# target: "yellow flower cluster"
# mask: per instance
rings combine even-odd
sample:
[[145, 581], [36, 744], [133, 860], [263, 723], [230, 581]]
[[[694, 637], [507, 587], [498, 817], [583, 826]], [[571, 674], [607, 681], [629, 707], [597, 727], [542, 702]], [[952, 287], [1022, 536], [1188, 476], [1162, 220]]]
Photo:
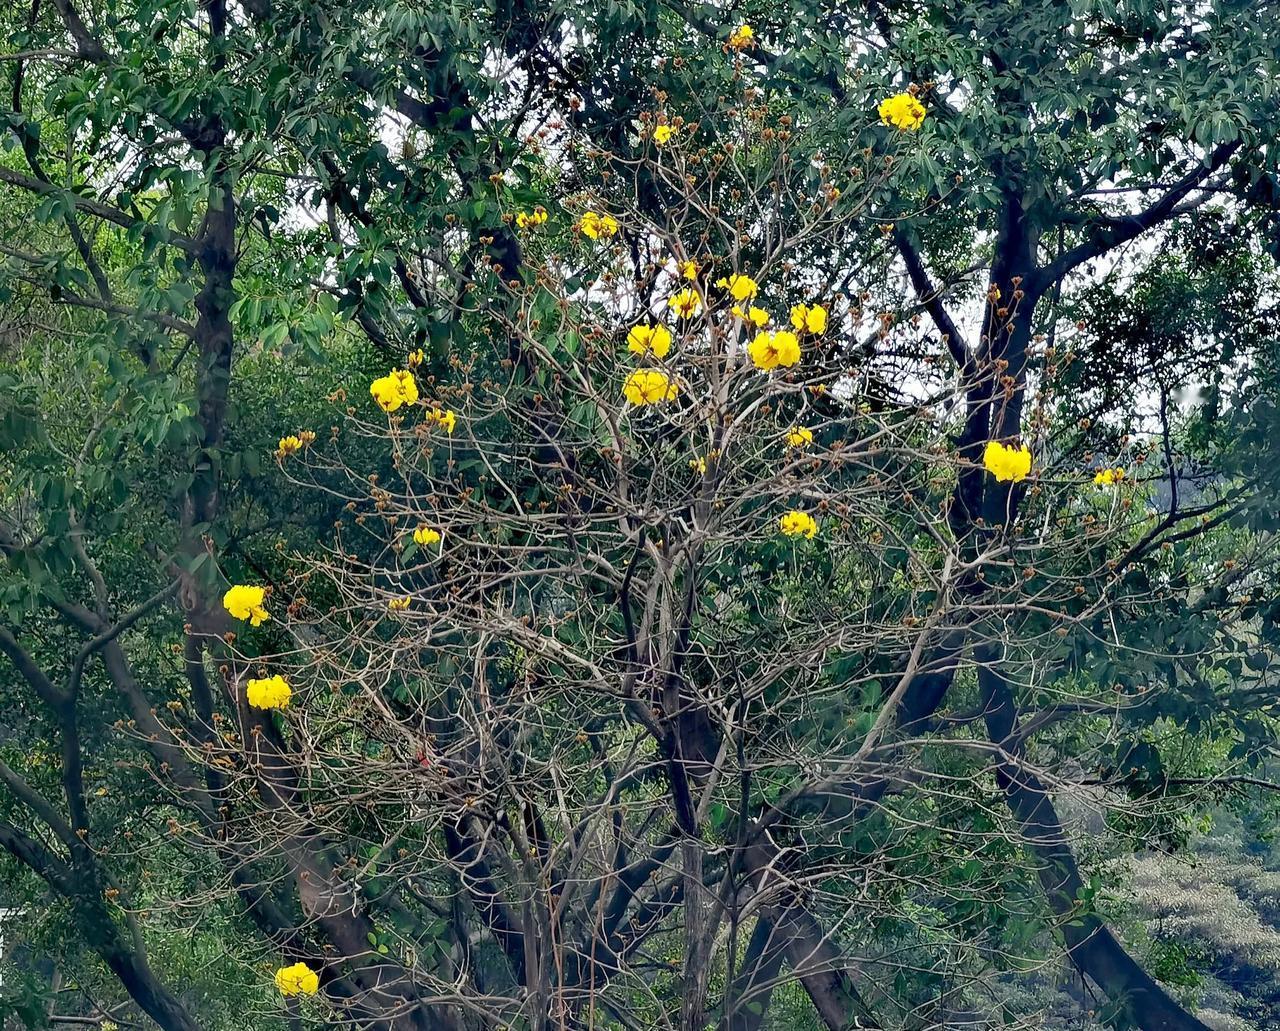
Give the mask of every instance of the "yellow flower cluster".
[[682, 278], [692, 281], [697, 279], [699, 271], [697, 263], [692, 260], [685, 260], [678, 263], [679, 272]]
[[691, 288], [684, 288], [669, 298], [668, 303], [669, 308], [679, 317], [687, 319], [695, 317], [702, 311], [702, 303], [701, 298], [696, 290]]
[[388, 599], [387, 606], [388, 610], [392, 612], [403, 612], [408, 610], [411, 604], [411, 598], [408, 596], [397, 598]]
[[774, 332], [761, 332], [748, 347], [748, 353], [757, 368], [767, 371], [777, 368], [794, 366], [800, 361], [801, 353], [799, 339], [795, 333], [785, 330]]
[[891, 125], [900, 130], [908, 131], [919, 129], [925, 117], [926, 109], [911, 93], [903, 92], [883, 100], [878, 107], [878, 114], [883, 124]]
[[668, 124], [662, 124], [655, 127], [653, 131], [653, 138], [656, 145], [661, 146], [667, 144], [678, 132], [678, 127]]
[[820, 305], [811, 305], [799, 304], [792, 307], [790, 314], [790, 319], [793, 326], [797, 331], [820, 335], [826, 331], [828, 320], [828, 313], [826, 308]]
[[804, 447], [813, 443], [813, 432], [807, 428], [798, 426], [791, 428], [787, 435], [787, 443], [789, 447], [794, 448]]
[[744, 50], [748, 48], [753, 44], [754, 38], [754, 31], [750, 25], [744, 23], [734, 30], [730, 36], [727, 44], [731, 49], [738, 50]]
[[673, 399], [677, 396], [678, 388], [666, 373], [656, 369], [638, 369], [629, 374], [623, 385], [623, 393], [626, 400], [632, 405], [639, 406], [654, 404]]
[[1012, 447], [992, 440], [986, 446], [983, 458], [983, 466], [1000, 482], [1019, 482], [1029, 475], [1032, 464], [1032, 457], [1029, 449], [1025, 446]]
[[315, 433], [311, 431], [303, 431], [296, 435], [287, 435], [280, 438], [275, 454], [276, 458], [280, 460], [298, 452], [315, 441], [316, 437]]
[[257, 626], [270, 618], [270, 613], [264, 608], [265, 591], [262, 587], [247, 585], [234, 585], [224, 594], [223, 603], [225, 609], [232, 617], [242, 620], [250, 620], [252, 626]]
[[1109, 486], [1116, 485], [1123, 481], [1126, 476], [1126, 470], [1122, 467], [1114, 467], [1110, 468], [1105, 468], [1096, 473], [1094, 477], [1094, 484], [1100, 486]]
[[424, 547], [432, 545], [441, 541], [442, 537], [441, 533], [433, 528], [424, 524], [418, 526], [413, 532], [412, 537], [413, 541], [419, 546]]
[[812, 516], [805, 512], [793, 509], [779, 518], [779, 529], [784, 536], [793, 537], [803, 536], [808, 539], [815, 537], [818, 531], [817, 523]]
[[728, 291], [735, 300], [740, 302], [754, 299], [758, 293], [758, 285], [754, 279], [744, 274], [734, 274], [727, 277], [722, 277], [716, 281], [716, 286]]
[[745, 309], [740, 305], [734, 305], [730, 312], [736, 317], [751, 322], [758, 328], [762, 328], [768, 324], [771, 319], [770, 314], [765, 310], [752, 304]]
[[313, 995], [319, 990], [318, 974], [314, 971], [303, 961], [289, 966], [278, 969], [275, 974], [275, 983], [280, 992], [287, 997], [300, 994]]
[[579, 221], [578, 228], [584, 235], [593, 240], [597, 240], [601, 237], [613, 237], [618, 231], [619, 225], [615, 218], [607, 214], [601, 214], [594, 211], [586, 211]]
[[642, 356], [651, 354], [658, 359], [664, 359], [670, 350], [672, 342], [671, 332], [661, 324], [651, 325], [641, 324], [633, 327], [627, 335], [628, 351]]
[[448, 434], [452, 435], [456, 426], [457, 420], [456, 412], [447, 409], [443, 410], [435, 406], [426, 416], [426, 421], [430, 423], [434, 423], [444, 428]]
[[246, 686], [246, 698], [251, 707], [263, 710], [287, 708], [292, 692], [290, 686], [284, 677], [277, 674], [271, 677], [248, 679]]
[[421, 365], [425, 359], [425, 353], [423, 349], [419, 348], [409, 353], [406, 360], [410, 369], [415, 369]]
[[548, 212], [540, 206], [531, 212], [521, 211], [516, 214], [515, 221], [517, 228], [523, 230], [539, 227], [548, 221]]
[[419, 396], [417, 385], [412, 373], [407, 370], [394, 370], [387, 375], [374, 380], [370, 387], [370, 392], [377, 404], [386, 412], [390, 413], [396, 411], [403, 405], [416, 403]]

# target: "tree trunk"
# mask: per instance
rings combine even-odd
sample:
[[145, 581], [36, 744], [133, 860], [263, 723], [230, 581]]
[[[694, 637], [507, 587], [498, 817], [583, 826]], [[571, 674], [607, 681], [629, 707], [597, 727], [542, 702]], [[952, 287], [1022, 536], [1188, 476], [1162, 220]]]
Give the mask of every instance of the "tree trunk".
[[1018, 720], [1011, 686], [995, 668], [985, 664], [978, 670], [990, 740], [1003, 748], [996, 775], [1018, 827], [1024, 845], [1038, 862], [1037, 874], [1052, 912], [1059, 918], [1058, 928], [1074, 966], [1094, 981], [1131, 1025], [1146, 1031], [1209, 1031], [1208, 1027], [1180, 1006], [1125, 950], [1095, 914], [1081, 911], [1079, 900], [1084, 886], [1057, 812], [1043, 784], [1018, 760], [1019, 745], [1008, 745]]

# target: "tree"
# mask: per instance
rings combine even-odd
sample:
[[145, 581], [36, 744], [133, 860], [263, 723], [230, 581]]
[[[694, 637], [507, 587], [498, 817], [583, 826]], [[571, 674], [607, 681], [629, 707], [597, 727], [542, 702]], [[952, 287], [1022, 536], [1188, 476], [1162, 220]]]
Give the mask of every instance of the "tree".
[[[624, 1024], [639, 993], [697, 1027], [715, 978], [726, 1023], [758, 1024], [781, 972], [799, 979], [825, 1023], [908, 1021], [922, 999], [937, 1022], [975, 979], [932, 967], [875, 998], [841, 949], [856, 945], [874, 975], [906, 944], [979, 963], [985, 942], [949, 919], [996, 922], [1001, 949], [1041, 926], [1009, 915], [1026, 890], [1007, 831], [1027, 850], [1070, 957], [1114, 1002], [1114, 1020], [1151, 1028], [1198, 1026], [1123, 950], [1096, 912], [1049, 793], [1093, 768], [1136, 818], [1156, 814], [1170, 758], [1132, 725], [1171, 720], [1191, 734], [1238, 734], [1239, 762], [1268, 748], [1272, 728], [1245, 707], [1265, 678], [1273, 602], [1251, 582], [1267, 564], [1274, 473], [1258, 456], [1271, 424], [1266, 388], [1220, 401], [1229, 416], [1203, 429], [1157, 397], [1150, 523], [1131, 487], [1080, 498], [1099, 432], [1065, 425], [1073, 367], [1060, 307], [1079, 271], [1233, 191], [1267, 228], [1270, 23], [1219, 3], [1183, 8], [876, 4], [864, 11], [752, 10], [756, 39], [740, 50], [721, 11], [677, 5], [578, 11], [519, 4], [465, 14], [383, 6], [253, 3], [31, 8], [11, 14], [14, 162], [1, 167], [14, 299], [42, 291], [88, 335], [91, 375], [71, 355], [11, 374], [3, 547], [11, 559], [10, 618], [0, 638], [34, 737], [56, 741], [58, 769], [8, 766], [5, 848], [69, 905], [88, 943], [161, 1027], [199, 1027], [201, 1014], [152, 969], [147, 926], [122, 920], [111, 819], [84, 790], [101, 755], [99, 713], [126, 713], [120, 747], [147, 755], [145, 802], [171, 807], [176, 852], [201, 854], [204, 891], [228, 882], [256, 934], [286, 956], [323, 966], [325, 997], [355, 1022], [400, 1027], [466, 1024], [479, 1011], [537, 1021], [581, 1016], [583, 991]], [[341, 706], [279, 726], [244, 703], [245, 658], [229, 651], [219, 599], [227, 582], [292, 583], [269, 536], [287, 531], [306, 554], [316, 524], [254, 468], [278, 434], [322, 416], [296, 378], [305, 361], [336, 358], [335, 387], [372, 367], [346, 320], [368, 340], [380, 372], [421, 345], [423, 395], [459, 407], [469, 467], [418, 472], [473, 494], [460, 510], [512, 538], [472, 548], [453, 573], [475, 641], [427, 640], [420, 681], [438, 690], [527, 666], [556, 703], [471, 715], [438, 756], [404, 755], [478, 780], [500, 774], [527, 812], [454, 811], [447, 791], [416, 839], [453, 865], [448, 913], [396, 867], [361, 905], [348, 877], [401, 831], [343, 799], [357, 771], [390, 789], [406, 779], [382, 752], [357, 757], [325, 736], [357, 719]], [[726, 516], [714, 510], [719, 467], [781, 445], [754, 412], [739, 456], [711, 455], [721, 432], [669, 468], [684, 424], [654, 419], [653, 439], [623, 438], [612, 344], [592, 334], [617, 327], [578, 295], [597, 258], [562, 233], [520, 234], [503, 218], [544, 206], [561, 227], [591, 198], [620, 217], [630, 260], [611, 250], [608, 287], [629, 300], [667, 289], [653, 262], [686, 257], [821, 301], [842, 317], [812, 376], [815, 445], [848, 437], [852, 451], [833, 465], [784, 464], [794, 490], [882, 540], [823, 532], [791, 572], [755, 517], [785, 482], [747, 465]], [[296, 591], [253, 657], [304, 648], [325, 683], [392, 624], [369, 613], [370, 578], [398, 569], [371, 534], [324, 566], [334, 617]], [[622, 823], [616, 869], [549, 819], [552, 771], [617, 765], [621, 715], [630, 721], [637, 771], [616, 781], [652, 812], [651, 825]], [[534, 858], [576, 840], [613, 925], [575, 953], [546, 937], [560, 926], [521, 889], [542, 883]], [[544, 595], [520, 614], [559, 622], [593, 663], [576, 674], [494, 604], [495, 585], [533, 578]], [[403, 720], [461, 711], [447, 694], [398, 697], [362, 686], [359, 731], [404, 736]], [[927, 108], [925, 127], [905, 148], [871, 114], [901, 72]], [[659, 473], [629, 525], [597, 531], [598, 506], [618, 505], [615, 460]], [[623, 663], [634, 685], [662, 672], [655, 714], [643, 689], [607, 708], [561, 697]], [[1031, 490], [993, 480], [982, 461], [989, 443], [1035, 443], [1039, 474]], [[845, 634], [781, 633], [742, 599], [822, 613]], [[733, 696], [726, 661], [772, 676], [768, 649], [794, 660], [775, 694]], [[344, 467], [394, 483], [379, 429], [355, 452], [340, 432]], [[642, 656], [625, 612], [639, 580], [654, 598], [631, 622], [658, 621], [666, 648]], [[843, 860], [797, 873], [832, 847], [853, 852], [885, 895], [860, 898]], [[416, 493], [374, 499], [383, 544], [402, 543], [383, 521], [424, 513]], [[1207, 493], [1187, 502], [1182, 462], [1193, 449], [1216, 469]], [[708, 139], [727, 180], [671, 177]], [[915, 297], [903, 302], [878, 286], [891, 247]], [[1012, 821], [994, 817], [977, 755], [988, 755]], [[594, 573], [553, 563], [571, 543], [611, 566]], [[676, 980], [646, 966], [655, 946], [685, 950]], [[678, 128], [668, 162], [655, 161], [653, 115]], [[309, 780], [313, 718], [333, 782]], [[953, 299], [982, 275], [971, 332]], [[528, 504], [583, 511], [571, 534]], [[543, 728], [532, 753], [501, 738], [521, 725]], [[579, 725], [584, 753], [557, 751], [553, 732]], [[708, 788], [730, 768], [745, 781], [731, 801]], [[595, 591], [575, 618], [555, 586]], [[673, 407], [696, 412], [705, 380], [694, 378]], [[1123, 422], [1135, 383], [1099, 423]], [[330, 486], [335, 508], [370, 492]], [[263, 804], [279, 826], [241, 826]], [[717, 578], [730, 587], [710, 604], [697, 592]], [[150, 552], [111, 544], [126, 526]], [[723, 315], [714, 279], [696, 287]], [[981, 720], [987, 744], [956, 737]], [[468, 540], [454, 511], [445, 541]], [[462, 984], [422, 1001], [420, 985]], [[64, 412], [70, 382], [88, 403]]]

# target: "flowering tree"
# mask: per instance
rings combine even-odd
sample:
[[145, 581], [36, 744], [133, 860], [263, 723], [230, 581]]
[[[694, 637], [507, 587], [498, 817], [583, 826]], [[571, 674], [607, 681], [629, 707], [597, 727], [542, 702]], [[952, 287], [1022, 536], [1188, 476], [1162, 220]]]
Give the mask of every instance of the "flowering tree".
[[[1164, 685], [1136, 684], [1132, 696], [1069, 676], [1073, 637], [1152, 605], [1150, 582], [1126, 575], [1166, 526], [1150, 530], [1145, 444], [1104, 469], [1057, 461], [1043, 434], [1065, 357], [1048, 348], [1023, 435], [1004, 432], [1028, 398], [1005, 360], [952, 348], [960, 365], [947, 370], [882, 284], [890, 261], [841, 244], [894, 234], [873, 206], [923, 118], [911, 93], [881, 104], [886, 146], [796, 162], [798, 125], [748, 86], [727, 110], [647, 113], [640, 156], [625, 160], [567, 132], [547, 140], [611, 190], [566, 197], [560, 218], [538, 208], [507, 213], [523, 239], [520, 277], [491, 262], [462, 304], [477, 346], [452, 357], [448, 375], [426, 375], [421, 351], [373, 383], [323, 445], [282, 438], [277, 457], [295, 483], [335, 495], [348, 509], [327, 559], [308, 561], [283, 590], [295, 648], [267, 656], [240, 630], [223, 670], [245, 725], [212, 760], [240, 773], [236, 808], [266, 804], [268, 815], [243, 821], [237, 851], [290, 855], [291, 842], [320, 840], [348, 858], [343, 876], [303, 907], [321, 927], [338, 913], [364, 913], [370, 947], [315, 958], [329, 1002], [356, 1011], [415, 995], [436, 1018], [458, 1006], [497, 1023], [759, 1026], [778, 983], [797, 980], [828, 1027], [945, 1023], [983, 1004], [983, 949], [1022, 949], [1041, 925], [1008, 898], [1025, 850], [1070, 958], [1110, 995], [1116, 1018], [1156, 1027], [1198, 1025], [1122, 948], [1101, 921], [1049, 792], [1071, 780], [1028, 754], [1031, 736], [1076, 716], [1087, 744], [1076, 760], [1099, 762], [1112, 725], [1153, 704]], [[1029, 276], [991, 283], [984, 305], [988, 340], [1015, 333]], [[232, 616], [253, 616], [262, 592], [238, 585], [225, 598]], [[1135, 821], [1154, 817], [1150, 806], [1116, 795], [1099, 800]], [[891, 368], [900, 381], [890, 400], [875, 393]], [[1010, 817], [992, 820], [993, 792], [1003, 793]], [[902, 988], [905, 970], [928, 973], [915, 989]]]
[[[829, 1026], [956, 1026], [989, 1011], [999, 968], [1041, 961], [1053, 940], [1102, 993], [1107, 1021], [1149, 1028], [1202, 1027], [1112, 936], [1088, 841], [1058, 818], [1063, 802], [1109, 816], [1108, 847], [1175, 837], [1196, 796], [1272, 746], [1265, 696], [1277, 612], [1268, 593], [1275, 482], [1268, 387], [1230, 391], [1231, 354], [1204, 357], [1230, 418], [1199, 420], [1173, 396], [1182, 354], [1220, 343], [1226, 323], [1173, 325], [1157, 291], [1130, 304], [1068, 332], [1073, 275], [1236, 191], [1266, 233], [1269, 28], [1205, 2], [1191, 16], [1137, 5], [878, 4], [859, 12], [773, 5], [746, 23], [674, 3], [573, 12], [527, 4], [422, 13], [391, 4], [85, 4], [59, 2], [12, 14], [13, 151], [4, 161], [6, 296], [63, 318], [54, 342], [4, 372], [5, 699], [21, 717], [4, 752], [0, 839], [34, 909], [58, 909], [101, 963], [98, 981], [167, 1029], [303, 1021], [371, 1027], [758, 1025], [802, 1011]], [[181, 959], [183, 936], [216, 926], [217, 978]], [[220, 977], [236, 1000], [226, 1021], [199, 989]], [[1208, 483], [1185, 470], [1190, 450], [1212, 464]], [[1266, 369], [1260, 333], [1243, 361]], [[1165, 335], [1138, 356], [1153, 317]]]

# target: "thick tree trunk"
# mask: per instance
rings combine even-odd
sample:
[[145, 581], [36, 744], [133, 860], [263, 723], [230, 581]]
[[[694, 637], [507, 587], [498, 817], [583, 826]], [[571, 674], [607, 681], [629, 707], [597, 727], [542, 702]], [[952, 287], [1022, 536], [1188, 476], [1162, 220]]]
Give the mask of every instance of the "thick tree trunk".
[[852, 964], [818, 920], [805, 906], [796, 886], [790, 884], [778, 864], [780, 853], [776, 846], [766, 842], [748, 847], [743, 854], [743, 868], [762, 896], [761, 914], [775, 929], [778, 945], [783, 951], [788, 965], [809, 996], [824, 1024], [832, 1031], [848, 1031], [853, 1028], [875, 1029], [879, 1026], [853, 981]]
[[726, 996], [724, 1018], [720, 1024], [720, 1031], [759, 1031], [764, 1022], [774, 987], [785, 958], [785, 945], [771, 920], [761, 914], [756, 920], [740, 969], [737, 973]]
[[157, 978], [145, 958], [127, 947], [119, 929], [102, 906], [81, 898], [77, 903], [78, 925], [90, 945], [115, 975], [130, 996], [164, 1031], [202, 1031], [201, 1027], [181, 1003]]
[[1052, 912], [1059, 920], [1058, 928], [1073, 964], [1096, 983], [1130, 1024], [1145, 1031], [1209, 1031], [1208, 1027], [1180, 1006], [1127, 952], [1095, 914], [1082, 911], [1079, 900], [1084, 886], [1060, 819], [1045, 787], [1018, 759], [1019, 746], [1011, 743], [1018, 716], [1011, 686], [996, 669], [984, 664], [979, 671], [989, 737], [1004, 750], [997, 768], [997, 777], [1018, 827], [1024, 845], [1037, 861], [1037, 874]]

